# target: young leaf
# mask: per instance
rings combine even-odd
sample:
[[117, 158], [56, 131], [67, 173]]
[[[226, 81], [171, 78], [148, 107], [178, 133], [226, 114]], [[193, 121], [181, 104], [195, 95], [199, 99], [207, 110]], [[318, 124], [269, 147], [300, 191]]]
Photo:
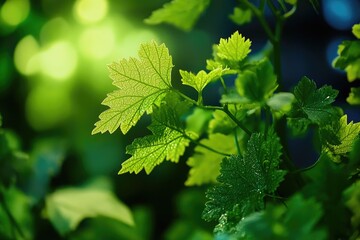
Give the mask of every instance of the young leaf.
[[123, 59], [118, 63], [113, 63], [109, 65], [110, 76], [113, 80], [113, 84], [120, 89], [108, 94], [102, 104], [109, 106], [110, 108], [99, 115], [100, 120], [96, 122], [92, 134], [108, 132], [113, 133], [119, 127], [124, 134], [128, 132], [131, 127], [135, 125], [142, 115], [146, 112], [151, 114], [154, 104], [160, 104], [161, 100], [171, 88], [171, 71], [173, 66], [172, 62], [172, 58], [169, 54], [167, 47], [163, 44], [158, 46], [154, 41], [140, 46], [139, 55], [140, 59], [133, 58], [127, 59]]
[[336, 108], [330, 105], [335, 101], [338, 91], [333, 89], [329, 86], [324, 86], [318, 89], [315, 82], [311, 80], [304, 76], [299, 83], [294, 89], [295, 101], [289, 114], [290, 118], [288, 120], [289, 125], [292, 127], [295, 132], [302, 132], [307, 129], [308, 125], [312, 123], [320, 125], [330, 124], [333, 121], [338, 121], [339, 114]]
[[253, 102], [257, 102], [262, 104], [265, 101], [271, 96], [278, 86], [276, 79], [276, 75], [274, 73], [273, 68], [270, 62], [267, 58], [260, 61], [255, 65], [248, 69], [247, 69], [239, 74], [235, 82], [235, 85], [239, 95], [248, 99]]
[[206, 203], [203, 215], [205, 220], [217, 220], [222, 216], [229, 214], [235, 209], [240, 209], [240, 218], [256, 210], [260, 210], [264, 207], [263, 199], [266, 194], [272, 194], [277, 188], [279, 184], [283, 179], [285, 171], [279, 170], [279, 166], [281, 151], [281, 145], [279, 139], [276, 135], [273, 130], [270, 130], [267, 137], [261, 133], [253, 134], [248, 142], [247, 150], [243, 158], [237, 155], [226, 158], [222, 161], [221, 166], [220, 174], [217, 180], [219, 183], [207, 191], [207, 198], [210, 200]]
[[182, 77], [182, 83], [189, 86], [193, 87], [196, 91], [200, 93], [205, 87], [207, 85], [212, 81], [216, 80], [222, 76], [223, 69], [219, 68], [213, 70], [208, 73], [202, 70], [195, 75], [195, 74], [183, 70], [179, 70]]
[[133, 225], [133, 217], [128, 207], [118, 200], [114, 194], [108, 190], [93, 188], [87, 187], [89, 188], [67, 188], [58, 190], [50, 195], [46, 198], [46, 214], [50, 221], [61, 235], [64, 235], [75, 229], [82, 220], [86, 218], [99, 216], [111, 218], [120, 221], [129, 225]]
[[194, 0], [190, 1], [184, 0], [173, 0], [169, 3], [164, 4], [162, 8], [157, 10], [153, 12], [149, 18], [145, 19], [145, 22], [149, 24], [159, 24], [163, 22], [173, 25], [183, 30], [188, 31], [192, 29], [197, 20], [207, 7], [211, 0]]
[[[188, 178], [185, 183], [186, 186], [200, 185], [217, 182], [215, 181], [220, 172], [220, 164], [224, 156], [213, 152], [201, 146], [196, 146], [194, 155], [188, 159], [187, 164], [191, 167]], [[218, 134], [210, 134], [208, 139], [203, 139], [200, 143], [222, 152], [230, 154], [236, 154], [236, 147], [234, 137], [233, 135], [225, 135], [217, 133]]]
[[190, 141], [187, 133], [185, 133], [184, 124], [180, 121], [180, 117], [187, 112], [190, 106], [187, 102], [180, 101], [175, 95], [169, 94], [159, 108], [156, 108], [152, 116], [152, 123], [149, 128], [152, 131], [153, 135], [146, 136], [142, 138], [135, 139], [131, 145], [127, 146], [126, 151], [127, 153], [132, 155], [132, 157], [128, 159], [123, 163], [119, 174], [128, 172], [132, 173], [133, 172], [137, 173], [144, 169], [148, 175], [155, 166], [160, 164], [166, 159], [177, 163], [179, 159], [184, 152]]
[[356, 87], [358, 88], [351, 88], [351, 91], [347, 99], [346, 99], [349, 104], [354, 105], [360, 105], [360, 87]]
[[241, 61], [251, 52], [250, 47], [252, 42], [248, 39], [246, 39], [237, 31], [231, 35], [232, 36], [227, 39], [220, 39], [220, 42], [217, 47], [217, 56], [222, 59], [227, 60], [231, 62], [237, 63]]
[[351, 121], [348, 125], [347, 120], [347, 115], [345, 115], [340, 118], [340, 123], [336, 126], [332, 126], [331, 130], [335, 133], [331, 136], [335, 136], [337, 142], [333, 143], [335, 139], [325, 139], [326, 142], [323, 148], [323, 151], [329, 154], [329, 155], [334, 162], [341, 162], [341, 156], [345, 156], [352, 150], [353, 144], [359, 137], [360, 131], [360, 123], [354, 123]]

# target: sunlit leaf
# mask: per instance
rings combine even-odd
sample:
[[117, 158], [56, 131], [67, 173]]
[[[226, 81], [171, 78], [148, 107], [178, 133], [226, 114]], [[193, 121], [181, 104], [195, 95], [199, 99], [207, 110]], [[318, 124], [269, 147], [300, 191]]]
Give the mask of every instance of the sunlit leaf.
[[326, 142], [322, 150], [326, 152], [331, 155], [332, 160], [336, 162], [340, 162], [342, 156], [345, 156], [352, 150], [353, 144], [359, 137], [360, 131], [360, 123], [353, 123], [353, 121], [347, 124], [347, 115], [345, 115], [340, 118], [340, 122], [336, 125], [332, 125], [330, 130], [334, 133], [333, 137], [338, 142], [334, 143], [334, 139], [325, 139]]
[[195, 74], [183, 70], [179, 70], [182, 77], [182, 83], [189, 86], [193, 87], [196, 91], [201, 92], [210, 82], [215, 80], [221, 77], [222, 75], [222, 71], [224, 71], [220, 68], [218, 68], [213, 70], [208, 73], [202, 70], [195, 75]]
[[142, 115], [146, 112], [151, 114], [154, 104], [160, 104], [161, 100], [171, 88], [171, 71], [173, 66], [172, 62], [172, 58], [169, 54], [167, 47], [163, 44], [158, 46], [154, 41], [140, 46], [139, 55], [139, 59], [133, 58], [123, 59], [118, 63], [115, 62], [109, 65], [110, 76], [113, 80], [113, 84], [120, 89], [108, 94], [102, 104], [109, 106], [109, 109], [100, 114], [100, 120], [96, 123], [92, 134], [109, 131], [111, 134], [119, 127], [124, 134], [128, 132], [131, 127], [135, 125]]
[[190, 106], [188, 103], [181, 101], [174, 95], [170, 94], [161, 106], [155, 110], [152, 116], [153, 121], [149, 128], [153, 134], [141, 138], [135, 139], [132, 144], [128, 146], [126, 150], [128, 154], [132, 155], [132, 157], [128, 159], [123, 163], [119, 174], [128, 172], [132, 173], [133, 172], [137, 173], [144, 169], [148, 175], [153, 169], [153, 168], [161, 163], [165, 160], [169, 160], [173, 162], [178, 162], [179, 158], [184, 152], [190, 141], [186, 132], [185, 131], [184, 123], [179, 118], [188, 111]]
[[360, 79], [360, 40], [357, 40], [353, 41], [344, 41], [339, 45], [338, 50], [338, 57], [334, 59], [333, 64], [334, 67], [341, 69], [346, 71], [347, 75], [348, 81], [351, 82], [357, 79]]
[[354, 24], [352, 28], [352, 32], [356, 38], [357, 37], [359, 40], [360, 38], [360, 23], [358, 24]]
[[349, 104], [354, 105], [360, 105], [360, 87], [356, 87], [358, 88], [351, 88], [351, 91], [347, 99], [346, 99]]
[[50, 221], [61, 235], [64, 235], [76, 229], [79, 223], [85, 218], [102, 217], [106, 217], [111, 218], [129, 225], [133, 225], [133, 217], [128, 207], [118, 200], [114, 194], [108, 190], [88, 187], [89, 188], [67, 188], [55, 191], [46, 198], [46, 214]]
[[243, 60], [251, 51], [250, 49], [251, 43], [250, 39], [246, 39], [237, 31], [231, 35], [232, 36], [227, 39], [225, 39], [221, 38], [217, 48], [217, 53], [216, 53], [219, 58], [227, 60], [231, 62], [239, 62]]
[[251, 9], [240, 7], [235, 7], [233, 13], [229, 16], [231, 20], [235, 23], [239, 25], [243, 25], [247, 23], [251, 22], [252, 17], [252, 13]]

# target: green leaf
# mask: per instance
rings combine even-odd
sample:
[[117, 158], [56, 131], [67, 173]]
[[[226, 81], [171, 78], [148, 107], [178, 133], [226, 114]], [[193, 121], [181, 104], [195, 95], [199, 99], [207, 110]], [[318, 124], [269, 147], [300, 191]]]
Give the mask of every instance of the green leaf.
[[341, 69], [346, 71], [348, 80], [350, 82], [360, 78], [360, 40], [355, 40], [357, 41], [344, 41], [339, 45], [338, 50], [338, 57], [334, 59], [333, 64], [334, 67]]
[[186, 128], [187, 130], [195, 133], [199, 136], [200, 136], [207, 130], [209, 121], [211, 120], [213, 113], [212, 111], [200, 108], [195, 108], [192, 114], [187, 117], [186, 120]]
[[259, 61], [256, 65], [252, 66], [239, 74], [235, 82], [235, 85], [239, 95], [248, 99], [253, 102], [257, 102], [261, 104], [267, 100], [271, 96], [278, 86], [276, 79], [276, 75], [274, 73], [273, 68], [270, 62], [267, 58], [262, 59], [264, 60]]
[[329, 124], [333, 121], [338, 121], [339, 117], [339, 113], [337, 109], [331, 105], [334, 101], [339, 91], [332, 89], [332, 86], [324, 86], [318, 89], [315, 82], [311, 80], [304, 76], [294, 90], [295, 101], [289, 114], [288, 122], [294, 131], [295, 132], [304, 132], [307, 128], [309, 124], [325, 125]]
[[328, 153], [331, 158], [334, 162], [341, 162], [341, 157], [345, 157], [352, 149], [354, 142], [359, 138], [360, 130], [360, 123], [353, 123], [353, 121], [347, 124], [347, 115], [345, 115], [340, 118], [340, 122], [336, 125], [332, 125], [330, 130], [335, 134], [329, 135], [335, 137], [336, 142], [334, 144], [334, 139], [325, 139], [325, 143], [322, 150], [327, 153]]
[[148, 175], [155, 166], [163, 162], [165, 159], [174, 162], [178, 162], [180, 156], [184, 153], [185, 149], [189, 144], [190, 133], [186, 133], [184, 125], [180, 119], [188, 110], [190, 106], [187, 102], [180, 101], [177, 96], [173, 94], [169, 94], [159, 108], [156, 108], [152, 116], [152, 124], [148, 127], [154, 135], [149, 135], [142, 138], [135, 139], [131, 145], [127, 146], [126, 150], [127, 154], [133, 155], [123, 163], [119, 175], [128, 172], [132, 173], [133, 172], [137, 173], [144, 169]]
[[208, 6], [211, 0], [194, 0], [190, 1], [184, 0], [174, 0], [169, 3], [165, 3], [162, 8], [159, 9], [152, 12], [151, 16], [144, 21], [149, 24], [154, 24], [167, 23], [177, 27], [183, 30], [188, 31], [192, 29], [197, 20], [204, 11]]
[[151, 114], [154, 104], [158, 105], [171, 87], [171, 71], [173, 66], [172, 62], [172, 58], [169, 54], [167, 47], [163, 44], [158, 46], [154, 41], [140, 46], [139, 55], [140, 59], [133, 58], [123, 59], [118, 63], [115, 62], [109, 65], [110, 76], [113, 80], [113, 84], [120, 89], [108, 94], [102, 104], [109, 106], [109, 109], [100, 114], [100, 120], [95, 125], [92, 134], [108, 132], [113, 133], [119, 127], [124, 134], [128, 132], [130, 128], [136, 124], [142, 115], [146, 112]]
[[217, 47], [217, 53], [216, 51], [217, 56], [221, 59], [227, 60], [231, 62], [237, 63], [241, 61], [251, 52], [250, 47], [252, 42], [248, 39], [246, 39], [237, 31], [231, 35], [232, 36], [227, 39], [220, 38], [220, 42]]
[[235, 23], [239, 25], [243, 25], [247, 23], [251, 22], [252, 17], [252, 13], [251, 9], [240, 7], [235, 7], [233, 13], [229, 16], [231, 20]]
[[243, 219], [236, 228], [237, 230], [236, 239], [254, 239], [295, 239], [299, 240], [316, 239], [327, 239], [327, 234], [325, 230], [317, 228], [317, 224], [320, 220], [323, 213], [321, 205], [313, 199], [306, 199], [298, 194], [290, 198], [290, 200], [284, 205], [275, 206], [270, 203], [266, 210], [261, 212], [255, 213]]
[[289, 112], [291, 109], [292, 104], [295, 99], [295, 96], [291, 93], [284, 92], [280, 92], [275, 94], [267, 100], [267, 104], [272, 110], [284, 113]]
[[360, 23], [358, 24], [354, 24], [352, 28], [352, 32], [356, 38], [360, 39]]
[[285, 0], [285, 2], [292, 5], [296, 5], [297, 4], [297, 0]]
[[118, 200], [114, 194], [110, 190], [88, 187], [86, 188], [66, 188], [58, 190], [51, 194], [46, 199], [46, 214], [50, 221], [58, 232], [62, 235], [64, 235], [76, 229], [79, 223], [86, 218], [101, 217], [107, 217], [125, 223], [129, 225], [133, 225], [133, 217], [128, 207]]
[[353, 184], [348, 188], [344, 191], [345, 200], [345, 204], [351, 211], [352, 212], [351, 223], [354, 228], [359, 228], [360, 224], [360, 180], [359, 180]]
[[[220, 173], [220, 164], [224, 157], [224, 156], [213, 152], [201, 146], [196, 146], [194, 155], [189, 158], [186, 164], [191, 167], [189, 172], [189, 176], [185, 183], [186, 186], [201, 185], [216, 182], [216, 179]], [[232, 135], [225, 135], [217, 133], [218, 134], [210, 134], [208, 139], [204, 139], [199, 142], [202, 144], [217, 150], [218, 151], [230, 154], [235, 154], [237, 150], [236, 148], [234, 136]]]
[[189, 86], [193, 87], [196, 91], [200, 93], [209, 83], [221, 77], [222, 75], [223, 70], [224, 69], [218, 68], [207, 73], [203, 70], [202, 70], [195, 75], [195, 74], [183, 70], [179, 70], [182, 77], [182, 83]]
[[346, 99], [349, 104], [354, 105], [360, 105], [360, 87], [356, 87], [358, 88], [351, 88], [351, 91], [347, 99]]
[[273, 130], [270, 130], [266, 138], [264, 134], [258, 133], [252, 134], [247, 146], [247, 151], [242, 159], [238, 154], [222, 160], [220, 174], [217, 180], [219, 183], [207, 191], [207, 198], [210, 200], [206, 203], [203, 215], [205, 220], [217, 220], [221, 217], [231, 213], [235, 209], [239, 209], [238, 217], [241, 218], [254, 211], [263, 209], [264, 205], [263, 199], [266, 194], [272, 194], [277, 188], [279, 184], [283, 179], [285, 171], [279, 170], [279, 165], [281, 153], [281, 145], [279, 139], [276, 135]]

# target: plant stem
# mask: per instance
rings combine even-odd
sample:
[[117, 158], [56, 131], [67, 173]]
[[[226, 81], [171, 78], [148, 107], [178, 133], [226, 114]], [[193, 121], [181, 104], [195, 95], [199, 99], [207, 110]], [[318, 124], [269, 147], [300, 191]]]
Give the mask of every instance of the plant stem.
[[204, 148], [208, 150], [218, 154], [220, 155], [227, 156], [227, 157], [231, 155], [230, 154], [224, 153], [212, 148], [213, 147], [210, 147], [199, 142], [200, 141], [195, 140], [190, 137], [186, 135], [183, 136], [188, 139], [195, 144]]
[[237, 149], [238, 155], [242, 157], [242, 155], [238, 139], [237, 133], [237, 129], [235, 127], [234, 131], [234, 135], [235, 143]]
[[225, 105], [221, 110], [227, 114], [243, 131], [250, 136], [252, 135], [251, 131], [246, 128], [234, 115], [230, 112], [227, 105]]
[[[12, 214], [7, 204], [6, 203], [4, 195], [2, 189], [0, 189], [0, 201], [1, 205], [5, 212], [11, 224], [12, 228], [16, 230], [22, 239], [26, 239], [24, 234], [20, 226], [17, 222], [15, 218]], [[14, 235], [14, 239], [16, 239], [16, 236], [14, 231], [13, 230]]]

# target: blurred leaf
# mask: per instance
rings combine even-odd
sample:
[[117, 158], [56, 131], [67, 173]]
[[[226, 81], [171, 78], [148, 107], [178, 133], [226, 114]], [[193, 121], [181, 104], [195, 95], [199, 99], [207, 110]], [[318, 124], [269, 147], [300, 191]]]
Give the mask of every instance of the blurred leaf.
[[144, 137], [135, 139], [131, 145], [127, 146], [126, 152], [132, 155], [132, 157], [123, 162], [121, 170], [118, 172], [121, 174], [128, 172], [133, 173], [131, 172], [139, 173], [143, 168], [148, 175], [153, 169], [153, 168], [161, 163], [165, 160], [169, 160], [177, 163], [179, 159], [184, 152], [186, 147], [189, 145], [190, 141], [188, 135], [186, 135], [183, 122], [181, 122], [181, 116], [185, 114], [190, 109], [190, 104], [187, 102], [179, 100], [177, 95], [169, 94], [159, 108], [156, 108], [152, 116], [152, 123], [149, 128], [153, 134]]
[[295, 98], [295, 96], [291, 93], [283, 92], [279, 92], [281, 93], [276, 93], [266, 101], [267, 104], [272, 110], [281, 112], [285, 113], [290, 111], [291, 109], [292, 104]]
[[223, 160], [221, 164], [220, 174], [217, 180], [219, 183], [207, 191], [207, 197], [209, 200], [206, 204], [203, 214], [203, 218], [208, 221], [213, 220], [217, 220], [221, 217], [229, 214], [237, 208], [239, 212], [236, 217], [241, 218], [255, 211], [263, 209], [264, 205], [263, 197], [267, 194], [272, 194], [277, 188], [279, 184], [283, 179], [285, 171], [279, 169], [279, 165], [281, 153], [281, 145], [279, 139], [272, 129], [267, 136], [261, 133], [253, 133], [248, 143], [247, 150], [243, 158], [238, 155], [234, 155]]
[[356, 38], [360, 39], [360, 23], [358, 24], [354, 24], [352, 28], [352, 32]]
[[146, 240], [151, 239], [151, 235], [153, 226], [153, 219], [151, 213], [148, 208], [142, 207], [136, 207], [133, 209], [133, 213], [135, 224], [134, 226], [130, 226], [114, 219], [101, 217], [88, 219], [74, 232], [69, 236], [69, 239], [74, 240], [100, 240], [98, 239], [115, 240], [123, 239], [130, 240]]
[[344, 70], [347, 72], [347, 77], [349, 82], [351, 82], [355, 80], [360, 78], [360, 40], [356, 40], [354, 41], [344, 41], [339, 45], [338, 50], [338, 56], [334, 59], [333, 64], [334, 67], [337, 68]]
[[278, 86], [276, 76], [274, 73], [272, 65], [268, 59], [266, 57], [253, 66], [241, 72], [236, 79], [235, 84], [237, 90], [240, 96], [244, 97], [250, 100], [250, 101], [262, 104], [271, 96]]
[[351, 183], [349, 180], [349, 172], [342, 166], [344, 165], [334, 163], [327, 154], [322, 154], [314, 167], [304, 173], [308, 178], [308, 183], [303, 190], [304, 196], [310, 198], [314, 197], [323, 207], [323, 216], [322, 220], [323, 226], [327, 228], [328, 234], [334, 238], [339, 238], [342, 236], [346, 236], [349, 230], [350, 223], [350, 218], [349, 213], [344, 204], [343, 199], [343, 192]]
[[292, 5], [296, 5], [297, 4], [297, 0], [285, 0], [285, 2]]
[[65, 235], [76, 229], [78, 225], [84, 218], [105, 217], [111, 218], [129, 225], [133, 225], [134, 223], [133, 217], [128, 207], [118, 200], [112, 192], [106, 189], [101, 189], [88, 187], [86, 188], [67, 188], [55, 191], [55, 192], [46, 197], [46, 214], [49, 219], [56, 229], [61, 235]]
[[201, 108], [195, 108], [192, 114], [187, 117], [186, 120], [186, 129], [189, 131], [195, 132], [197, 135], [201, 136], [207, 129], [208, 123], [212, 117], [212, 111], [203, 109]]
[[[187, 165], [191, 167], [188, 178], [184, 184], [188, 186], [199, 185], [216, 182], [216, 179], [220, 173], [220, 164], [224, 156], [213, 152], [201, 146], [195, 146], [195, 152], [187, 161]], [[218, 151], [229, 154], [235, 154], [237, 150], [236, 149], [235, 140], [233, 135], [225, 135], [218, 133], [210, 134], [208, 139], [204, 139], [199, 142], [202, 144], [217, 150]]]
[[245, 7], [235, 7], [233, 13], [229, 16], [231, 20], [235, 23], [239, 25], [243, 25], [247, 23], [251, 22], [252, 18], [252, 13], [251, 9], [249, 9]]
[[[31, 209], [31, 202], [29, 198], [14, 186], [9, 187], [8, 189], [4, 189], [0, 183], [0, 239], [33, 239], [33, 221]], [[9, 213], [11, 216], [10, 218]]]
[[351, 223], [354, 228], [359, 228], [360, 226], [360, 182], [359, 180], [353, 184], [348, 188], [344, 191], [345, 201], [346, 206], [350, 209], [353, 215], [352, 215], [351, 219]]
[[250, 240], [265, 239], [263, 240], [282, 239], [284, 240], [289, 239], [299, 240], [318, 239], [327, 239], [327, 233], [322, 229], [317, 228], [316, 226], [322, 216], [322, 210], [321, 205], [313, 199], [305, 199], [300, 195], [295, 195], [284, 205], [275, 206], [270, 204], [264, 211], [253, 214], [243, 219], [237, 226], [237, 239], [246, 239]]
[[356, 87], [358, 88], [351, 88], [351, 91], [347, 99], [346, 99], [349, 104], [354, 105], [360, 105], [360, 87]]
[[32, 152], [31, 151], [30, 156], [33, 166], [33, 172], [28, 178], [25, 184], [27, 194], [31, 196], [36, 201], [38, 201], [44, 197], [48, 190], [49, 185], [52, 178], [58, 174], [61, 168], [63, 162], [65, 158], [66, 150], [67, 146], [64, 140], [55, 138], [46, 138], [36, 141], [35, 141]]
[[109, 106], [111, 108], [99, 114], [100, 120], [95, 125], [92, 134], [108, 132], [113, 133], [119, 127], [124, 134], [128, 132], [131, 127], [135, 125], [142, 115], [146, 112], [151, 114], [154, 104], [160, 104], [161, 100], [171, 88], [171, 71], [173, 66], [172, 62], [172, 58], [169, 54], [167, 47], [163, 44], [158, 46], [156, 42], [152, 41], [141, 45], [138, 53], [141, 60], [135, 58], [123, 59], [118, 63], [113, 63], [109, 65], [110, 76], [113, 80], [113, 84], [120, 89], [108, 94], [102, 104]]
[[209, 4], [211, 0], [194, 0], [190, 1], [184, 0], [173, 0], [169, 3], [164, 4], [162, 8], [159, 9], [152, 12], [151, 16], [145, 19], [145, 23], [152, 24], [159, 24], [164, 22], [175, 26], [185, 31], [188, 31], [192, 29], [197, 20], [200, 16], [205, 10]]

